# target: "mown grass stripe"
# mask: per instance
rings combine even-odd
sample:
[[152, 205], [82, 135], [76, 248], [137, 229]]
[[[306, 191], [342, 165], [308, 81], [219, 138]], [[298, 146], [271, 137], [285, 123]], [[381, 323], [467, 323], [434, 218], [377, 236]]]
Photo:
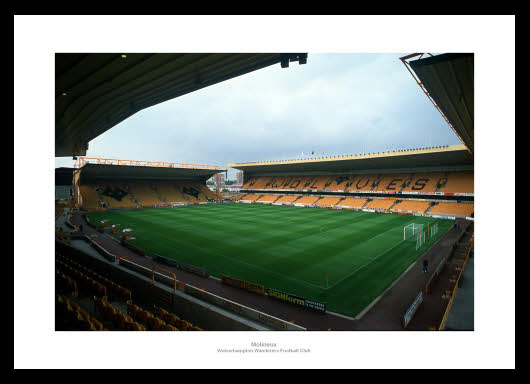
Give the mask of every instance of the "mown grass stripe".
[[[209, 269], [212, 275], [219, 277], [222, 273], [305, 297], [328, 302], [329, 310], [351, 316], [355, 316], [388, 286], [439, 237], [451, 226], [452, 221], [430, 218], [368, 212], [251, 204], [195, 205], [190, 207], [103, 212], [95, 212], [88, 215], [93, 222], [109, 218], [111, 224], [121, 224], [121, 228], [133, 228], [133, 234], [137, 239], [131, 242], [145, 250], [149, 254], [156, 253], [181, 261]], [[402, 242], [402, 228], [413, 222], [418, 223], [439, 222], [439, 232], [419, 251], [415, 251], [415, 245], [410, 242]], [[328, 285], [326, 290], [326, 274], [329, 274]]]

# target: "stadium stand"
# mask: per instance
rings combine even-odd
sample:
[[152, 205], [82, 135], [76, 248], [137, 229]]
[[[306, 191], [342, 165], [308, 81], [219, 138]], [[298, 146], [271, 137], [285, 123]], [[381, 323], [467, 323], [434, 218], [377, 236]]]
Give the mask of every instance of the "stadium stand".
[[318, 176], [315, 176], [310, 179], [306, 184], [303, 189], [316, 190], [323, 190], [328, 184], [331, 177], [326, 175], [322, 175]]
[[257, 200], [260, 196], [259, 194], [247, 194], [240, 200], [245, 201], [253, 201]]
[[195, 184], [197, 187], [207, 199], [214, 200], [215, 200], [216, 197], [214, 193], [205, 185], [199, 183], [195, 183]]
[[368, 199], [362, 198], [345, 198], [344, 200], [340, 201], [339, 206], [357, 208], [361, 208], [366, 204], [367, 200]]
[[297, 200], [296, 199], [296, 203], [303, 204], [311, 205], [315, 203], [316, 201], [320, 199], [320, 196], [304, 196]]
[[206, 181], [223, 170], [216, 166], [196, 164], [169, 163], [159, 162], [93, 158], [80, 157], [75, 164], [73, 170], [72, 206], [80, 209], [91, 210], [164, 207], [173, 204], [199, 204], [221, 199], [221, 195], [213, 193], [206, 185]]
[[109, 329], [104, 327], [102, 323], [94, 317], [90, 315], [78, 305], [75, 301], [70, 300], [66, 295], [56, 294], [55, 306], [56, 310], [56, 324], [59, 323], [61, 328], [70, 330], [70, 329], [86, 331], [105, 331]]
[[390, 209], [395, 203], [397, 199], [374, 199], [368, 203], [365, 208], [371, 209], [386, 210]]
[[[56, 274], [56, 330], [75, 330], [96, 331], [100, 330], [169, 331], [202, 331], [202, 329], [161, 308], [154, 307], [155, 314], [132, 303], [132, 292], [128, 289], [95, 271], [83, 264], [63, 254], [55, 252]], [[93, 305], [87, 305], [88, 298], [92, 301]], [[125, 314], [121, 308], [128, 308]]]
[[144, 331], [148, 330], [146, 326], [138, 322], [127, 314], [124, 314], [121, 310], [110, 303], [106, 297], [101, 297], [93, 296], [92, 299], [94, 303], [95, 312], [103, 321], [110, 322], [113, 328], [117, 330], [140, 331]]
[[311, 190], [361, 192], [375, 191], [380, 192], [419, 192], [432, 193], [437, 192], [460, 193], [473, 193], [473, 172], [465, 171], [455, 171], [448, 174], [442, 172], [367, 174], [343, 174], [332, 176], [327, 175], [305, 176], [298, 177], [294, 176], [282, 176], [278, 177], [264, 176], [251, 177], [241, 188], [251, 190], [259, 189], [272, 190], [276, 189], [291, 190]]
[[80, 186], [80, 193], [83, 198], [83, 207], [86, 209], [94, 209], [101, 208], [102, 206], [110, 208], [133, 208], [139, 205], [147, 207], [158, 205], [164, 205], [174, 203], [197, 203], [211, 201], [217, 198], [210, 189], [204, 185], [193, 182], [165, 183], [140, 183], [138, 182], [129, 184], [101, 183], [97, 185], [87, 184]]
[[301, 196], [297, 195], [285, 195], [283, 196], [277, 200], [276, 199], [276, 203], [292, 203]]
[[99, 194], [109, 207], [114, 208], [124, 208], [135, 207], [137, 204], [133, 199], [131, 194], [129, 190], [129, 186], [125, 184], [107, 183], [98, 185], [98, 190]]
[[408, 211], [424, 213], [430, 206], [432, 202], [426, 201], [403, 200], [402, 200], [396, 204], [391, 210], [392, 211]]
[[259, 202], [274, 202], [281, 196], [279, 195], [273, 194], [275, 195], [264, 195], [256, 201]]
[[130, 183], [129, 187], [137, 201], [143, 206], [150, 206], [164, 204], [164, 202], [160, 199], [156, 193], [153, 188], [151, 188], [149, 184], [145, 183]]
[[447, 177], [446, 183], [440, 186], [439, 191], [443, 192], [462, 193], [474, 193], [474, 172], [451, 172]]
[[182, 194], [176, 187], [174, 183], [164, 183], [156, 183], [156, 187], [160, 196], [164, 199], [166, 203], [182, 203], [186, 202]]
[[289, 189], [289, 187], [288, 186], [293, 178], [292, 176], [290, 177], [285, 177], [282, 176], [278, 177], [273, 177], [269, 179], [268, 180], [265, 185], [265, 188], [270, 189]]
[[408, 174], [392, 174], [382, 175], [381, 179], [380, 179], [378, 184], [372, 189], [375, 191], [401, 191], [406, 181], [410, 181], [411, 175], [410, 173]]
[[81, 185], [80, 188], [80, 192], [83, 198], [83, 204], [85, 208], [91, 209], [95, 209], [99, 208], [98, 200], [99, 201], [101, 200], [100, 199], [95, 189], [95, 186], [91, 184], [87, 184], [85, 185]]
[[86, 276], [105, 286], [105, 290], [112, 296], [126, 300], [130, 300], [132, 297], [131, 291], [129, 289], [125, 288], [120, 285], [101, 275], [81, 264], [71, 259], [61, 255], [57, 253], [56, 258], [56, 262], [62, 267], [74, 272], [76, 274], [82, 276]]
[[373, 190], [382, 176], [383, 175], [368, 174], [358, 175], [346, 184], [346, 191], [352, 192], [353, 191], [364, 191], [364, 192]]
[[242, 188], [245, 189], [264, 189], [267, 182], [272, 178], [268, 177], [254, 177], [252, 178], [251, 178], [246, 182]]
[[330, 184], [325, 187], [325, 190], [336, 191], [341, 190], [345, 190], [347, 187], [349, 181], [350, 183], [353, 178], [353, 175], [340, 175], [332, 177], [331, 177], [328, 182]]
[[439, 183], [445, 177], [444, 173], [440, 172], [428, 172], [426, 173], [415, 173], [412, 177], [410, 181], [406, 183], [406, 184], [402, 190], [402, 192], [422, 192], [431, 193], [436, 191]]
[[468, 203], [448, 203], [442, 202], [437, 204], [430, 209], [429, 213], [434, 214], [443, 214], [460, 215], [471, 216], [474, 212], [474, 204]]
[[127, 314], [133, 319], [144, 326], [147, 330], [158, 331], [168, 330], [175, 331], [202, 331], [202, 329], [193, 325], [187, 321], [182, 319], [175, 315], [170, 313], [162, 308], [154, 306], [154, 311], [152, 312], [132, 303], [132, 299], [127, 302]]
[[341, 197], [325, 197], [317, 201], [316, 205], [323, 206], [334, 206], [343, 198]]

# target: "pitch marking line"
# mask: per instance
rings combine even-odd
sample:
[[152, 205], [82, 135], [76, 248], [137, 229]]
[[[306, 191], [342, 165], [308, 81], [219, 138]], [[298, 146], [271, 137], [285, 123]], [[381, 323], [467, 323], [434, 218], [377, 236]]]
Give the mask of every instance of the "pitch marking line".
[[[365, 308], [356, 316], [354, 320], [359, 320], [391, 289], [416, 265], [417, 265], [421, 258], [420, 257], [412, 263], [398, 278], [394, 280], [394, 282], [387, 288], [375, 299]], [[436, 244], [442, 239], [442, 238], [449, 230], [441, 236], [422, 254], [424, 255]]]
[[417, 263], [420, 259], [418, 258], [419, 259], [415, 261], [396, 279], [395, 279], [393, 283], [388, 287], [366, 307], [353, 319], [356, 320], [360, 320], [377, 302], [405, 276]]
[[301, 280], [279, 273], [273, 271], [255, 264], [251, 264], [243, 261], [242, 260], [234, 259], [230, 257], [225, 255], [219, 254], [222, 257], [227, 258], [237, 263], [241, 263], [247, 265], [251, 267], [256, 268], [271, 274], [278, 276], [307, 285], [322, 289], [326, 289], [324, 287], [317, 285]]
[[396, 244], [382, 253], [366, 263], [349, 274], [342, 279], [333, 284], [327, 288], [324, 289], [326, 290], [330, 289], [348, 278], [371, 263], [391, 250], [397, 246], [404, 242], [404, 240], [402, 240]]

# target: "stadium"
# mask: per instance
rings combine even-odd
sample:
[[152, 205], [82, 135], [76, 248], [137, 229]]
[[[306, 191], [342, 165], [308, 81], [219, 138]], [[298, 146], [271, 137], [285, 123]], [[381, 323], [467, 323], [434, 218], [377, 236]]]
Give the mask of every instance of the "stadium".
[[[311, 65], [307, 53], [268, 54], [56, 54], [56, 157], [73, 156], [77, 161], [72, 169], [56, 169], [55, 233], [55, 330], [215, 331], [430, 330], [473, 330], [474, 171], [473, 114], [473, 54], [414, 54], [401, 57], [402, 63], [463, 144], [350, 155], [236, 163], [227, 166], [86, 157], [89, 141], [140, 110], [268, 66]], [[207, 181], [227, 173], [229, 167], [242, 173], [242, 186], [236, 196], [208, 188]]]

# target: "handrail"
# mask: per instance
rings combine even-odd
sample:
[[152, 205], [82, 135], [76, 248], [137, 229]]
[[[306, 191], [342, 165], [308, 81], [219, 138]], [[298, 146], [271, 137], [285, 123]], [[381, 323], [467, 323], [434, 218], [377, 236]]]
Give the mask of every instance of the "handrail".
[[[463, 274], [468, 261], [470, 256], [471, 251], [474, 245], [470, 245], [467, 251], [466, 257], [461, 269], [458, 277], [455, 284], [452, 294], [441, 322], [439, 327], [438, 330], [440, 331], [444, 329], [445, 325], [445, 323], [449, 314], [451, 308], [455, 299], [456, 293], [458, 289], [458, 285], [461, 278]], [[474, 239], [474, 233], [472, 237], [467, 243], [471, 243]]]
[[177, 163], [157, 161], [147, 161], [112, 159], [99, 158], [79, 157], [75, 163], [73, 168], [80, 168], [86, 164], [91, 163], [107, 165], [118, 165], [141, 166], [176, 168], [206, 169], [216, 170], [220, 170], [219, 166], [214, 165], [198, 164]]
[[152, 269], [152, 279], [153, 285], [155, 281], [154, 272], [155, 274], [155, 269], [168, 273], [172, 275], [174, 279], [174, 291], [176, 294], [177, 290], [177, 280], [176, 275], [172, 272], [159, 267], [155, 265], [154, 265]]

